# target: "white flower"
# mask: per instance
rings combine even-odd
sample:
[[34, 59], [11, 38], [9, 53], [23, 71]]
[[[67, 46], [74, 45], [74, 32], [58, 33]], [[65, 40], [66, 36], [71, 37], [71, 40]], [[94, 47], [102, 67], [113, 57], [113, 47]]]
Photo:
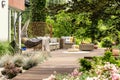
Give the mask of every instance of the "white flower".
[[111, 70], [112, 68], [112, 73], [117, 72], [118, 72], [118, 71], [115, 65], [112, 65], [112, 66]]
[[98, 80], [98, 78], [96, 77], [87, 77], [87, 79], [85, 80]]

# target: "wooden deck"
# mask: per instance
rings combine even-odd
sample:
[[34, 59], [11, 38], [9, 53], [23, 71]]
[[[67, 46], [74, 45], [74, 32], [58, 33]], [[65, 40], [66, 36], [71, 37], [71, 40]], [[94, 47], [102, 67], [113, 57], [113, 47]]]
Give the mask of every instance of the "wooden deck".
[[91, 56], [102, 56], [104, 52], [104, 49], [96, 49], [92, 51], [91, 51], [88, 53], [62, 53], [66, 50], [60, 50], [52, 51], [51, 54], [52, 57], [48, 58], [48, 60], [41, 64], [39, 64], [39, 65], [32, 68], [21, 74], [17, 76], [13, 79], [11, 80], [43, 80], [41, 79], [46, 78], [55, 72], [60, 73], [68, 73], [72, 72], [74, 68], [78, 68], [79, 67], [78, 60], [80, 58], [82, 58], [86, 56], [88, 57]]

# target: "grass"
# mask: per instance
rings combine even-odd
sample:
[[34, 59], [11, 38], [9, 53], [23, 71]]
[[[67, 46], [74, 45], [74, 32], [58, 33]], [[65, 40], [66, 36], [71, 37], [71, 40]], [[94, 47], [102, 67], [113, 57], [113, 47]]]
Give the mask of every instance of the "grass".
[[0, 67], [4, 67], [5, 64], [11, 62], [12, 56], [8, 54], [4, 54], [6, 55], [1, 56], [0, 61]]

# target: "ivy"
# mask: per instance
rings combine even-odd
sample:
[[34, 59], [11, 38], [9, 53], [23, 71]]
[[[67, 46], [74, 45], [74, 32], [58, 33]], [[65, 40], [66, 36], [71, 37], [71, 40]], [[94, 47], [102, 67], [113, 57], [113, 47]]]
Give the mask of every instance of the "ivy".
[[32, 22], [36, 22], [40, 21], [45, 22], [46, 18], [46, 14], [45, 10], [46, 0], [30, 0], [31, 8], [31, 20]]

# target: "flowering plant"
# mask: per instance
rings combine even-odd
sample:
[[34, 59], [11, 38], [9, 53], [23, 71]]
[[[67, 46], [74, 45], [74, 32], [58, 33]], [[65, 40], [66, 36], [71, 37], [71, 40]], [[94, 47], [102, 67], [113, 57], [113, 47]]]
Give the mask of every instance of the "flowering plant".
[[120, 59], [118, 59], [120, 58], [116, 59], [111, 55], [112, 53], [107, 51], [103, 57], [93, 57], [92, 59], [88, 60], [84, 59], [80, 59], [80, 65], [81, 65], [79, 69], [74, 69], [73, 72], [67, 75], [64, 75], [60, 74], [62, 75], [56, 74], [54, 74], [54, 79], [53, 78], [51, 79], [49, 78], [45, 80], [119, 80], [120, 80], [120, 66], [118, 64], [120, 63]]
[[[58, 75], [52, 75], [49, 77], [45, 79], [42, 80], [120, 80], [120, 71], [119, 73], [120, 69], [120, 67], [119, 69], [116, 65], [112, 64], [108, 63], [110, 62], [106, 62], [105, 65], [97, 65], [97, 68], [92, 69], [89, 71], [82, 73], [84, 72], [79, 72], [79, 70], [78, 69], [74, 69], [73, 72], [67, 75], [60, 75], [63, 77], [58, 77]], [[86, 75], [88, 76], [85, 76]]]
[[118, 68], [115, 64], [111, 64], [108, 62], [106, 63], [104, 64], [106, 65], [97, 65], [97, 68], [93, 69], [90, 69], [92, 70], [88, 73], [90, 74], [91, 72], [97, 74], [94, 76], [95, 75], [87, 77], [86, 80], [120, 80], [120, 73], [119, 75], [120, 68]]

